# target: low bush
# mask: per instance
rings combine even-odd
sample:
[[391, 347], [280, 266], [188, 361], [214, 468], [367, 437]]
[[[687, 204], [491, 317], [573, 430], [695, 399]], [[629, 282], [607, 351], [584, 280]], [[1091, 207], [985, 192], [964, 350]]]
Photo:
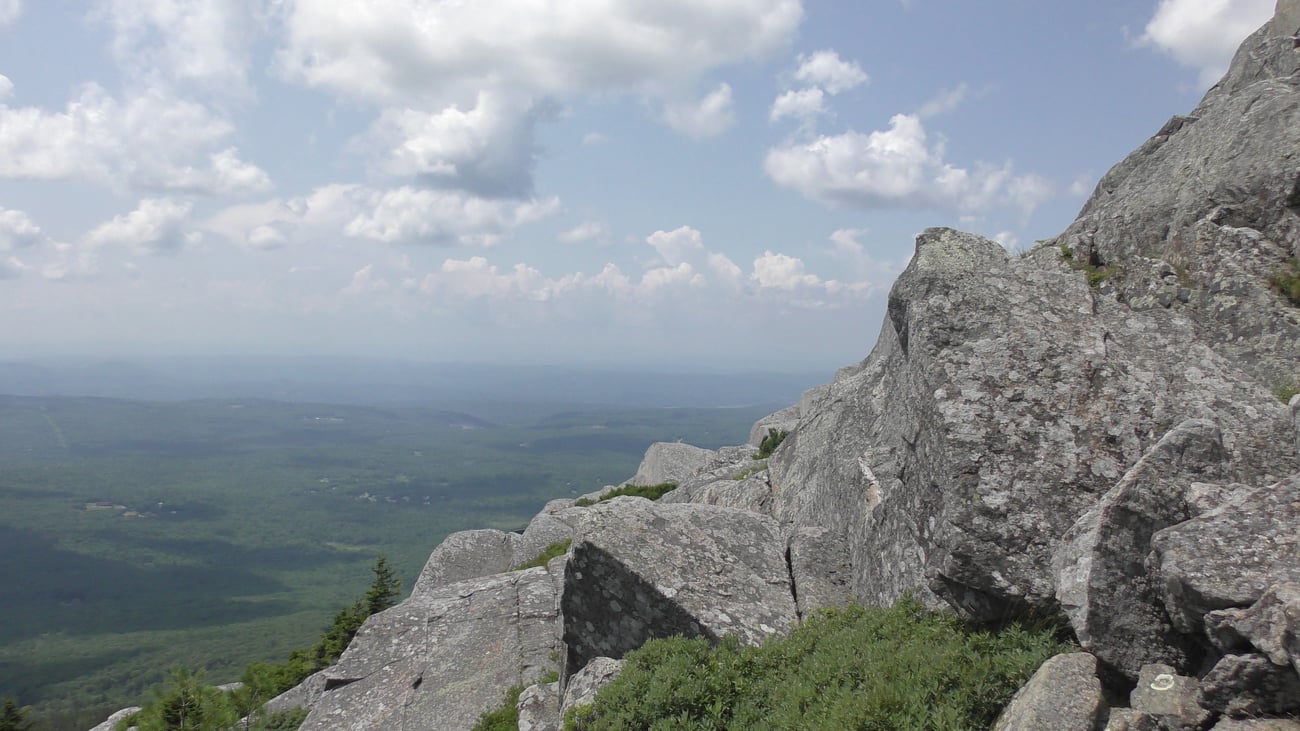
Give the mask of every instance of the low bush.
[[1293, 305], [1300, 306], [1300, 259], [1290, 259], [1283, 270], [1268, 278], [1269, 284], [1277, 291], [1288, 299]]
[[917, 602], [907, 599], [888, 609], [853, 608], [819, 614], [786, 637], [773, 640], [759, 648], [743, 647], [730, 636], [714, 648], [704, 639], [671, 638], [651, 641], [628, 655], [620, 677], [599, 692], [591, 708], [565, 718], [568, 731], [599, 731], [619, 729], [888, 729], [892, 731], [961, 731], [989, 728], [1004, 705], [1045, 659], [1071, 648], [1057, 641], [1050, 630], [1037, 631], [1014, 624], [997, 633], [969, 629], [953, 616], [929, 612]]
[[572, 542], [570, 538], [565, 540], [551, 543], [535, 557], [516, 566], [511, 570], [521, 570], [535, 567], [544, 566], [552, 559], [561, 555], [567, 552]]
[[758, 460], [765, 459], [770, 456], [789, 434], [789, 430], [781, 430], [774, 428], [769, 428], [766, 436], [761, 440], [758, 451], [751, 459]]
[[626, 485], [611, 491], [594, 500], [586, 498], [581, 498], [575, 501], [574, 505], [578, 507], [586, 507], [621, 496], [635, 496], [642, 497], [652, 500], [657, 500], [665, 494], [677, 488], [677, 483], [668, 482], [651, 485]]
[[[499, 706], [484, 711], [471, 731], [517, 731], [519, 722], [518, 705], [519, 697], [525, 689], [525, 685], [516, 685], [507, 689]], [[558, 680], [558, 672], [553, 670], [546, 672], [538, 682], [542, 684], [552, 683]]]

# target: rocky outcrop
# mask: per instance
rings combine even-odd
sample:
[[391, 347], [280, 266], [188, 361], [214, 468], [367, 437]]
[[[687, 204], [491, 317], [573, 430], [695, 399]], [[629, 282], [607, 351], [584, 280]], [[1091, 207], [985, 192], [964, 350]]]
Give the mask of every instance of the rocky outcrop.
[[680, 483], [693, 476], [713, 459], [714, 455], [712, 451], [693, 446], [688, 444], [663, 442], [651, 445], [635, 475], [629, 482], [636, 485], [653, 485], [665, 483]]
[[655, 503], [642, 498], [620, 497], [591, 508], [581, 516], [564, 577], [561, 607], [566, 653], [564, 678], [598, 657], [618, 658], [652, 638], [679, 635], [717, 640], [730, 633], [749, 645], [791, 629], [797, 617], [779, 526], [771, 518], [746, 511], [705, 505]]
[[621, 673], [623, 661], [605, 657], [597, 657], [588, 662], [584, 667], [568, 679], [560, 712], [562, 720], [571, 710], [592, 704], [598, 691], [611, 682]]
[[1045, 662], [1008, 705], [994, 726], [994, 731], [1037, 731], [1048, 729], [1055, 731], [1094, 731], [1105, 707], [1101, 684], [1097, 677], [1097, 662], [1095, 657], [1086, 653], [1072, 653], [1053, 657]]
[[505, 690], [512, 685], [534, 681], [550, 666], [558, 649], [556, 583], [545, 568], [538, 568], [444, 585], [412, 596], [404, 602], [367, 620], [337, 665], [324, 671], [325, 689], [301, 727], [304, 731], [351, 730], [396, 731], [461, 730], [471, 727], [481, 712], [497, 704]]
[[1300, 675], [1300, 583], [1285, 582], [1274, 585], [1257, 601], [1248, 608], [1213, 611], [1205, 616], [1207, 634], [1216, 648], [1225, 653], [1256, 651], [1265, 655], [1277, 666], [1289, 665]]

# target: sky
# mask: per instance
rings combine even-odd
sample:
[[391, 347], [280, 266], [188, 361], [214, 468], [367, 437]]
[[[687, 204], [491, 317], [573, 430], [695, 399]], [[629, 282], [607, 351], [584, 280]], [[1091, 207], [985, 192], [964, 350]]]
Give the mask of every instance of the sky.
[[697, 371], [826, 371], [865, 358], [879, 329], [889, 288], [912, 254], [914, 236], [929, 226], [951, 226], [993, 238], [1014, 253], [1065, 229], [1101, 175], [1176, 114], [1188, 112], [1225, 68], [1239, 42], [1270, 17], [1275, 0], [1100, 0], [1088, 3], [922, 0], [0, 0], [0, 358], [262, 355], [359, 356], [420, 361], [631, 366]]

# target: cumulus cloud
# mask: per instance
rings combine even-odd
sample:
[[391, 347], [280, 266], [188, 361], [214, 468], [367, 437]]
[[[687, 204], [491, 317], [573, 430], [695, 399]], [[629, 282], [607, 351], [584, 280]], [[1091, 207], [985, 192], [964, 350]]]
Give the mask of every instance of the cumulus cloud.
[[818, 287], [823, 283], [816, 275], [806, 273], [804, 264], [800, 259], [783, 254], [765, 251], [763, 255], [755, 259], [753, 266], [753, 278], [760, 287], [792, 290], [802, 286]]
[[770, 121], [775, 122], [788, 117], [804, 122], [808, 122], [827, 112], [825, 104], [825, 94], [821, 88], [812, 88], [786, 91], [776, 98], [772, 106], [769, 117]]
[[14, 257], [9, 257], [4, 259], [0, 259], [0, 280], [20, 278], [27, 268], [22, 261]]
[[22, 5], [21, 0], [0, 0], [0, 30], [16, 21], [22, 11]]
[[0, 102], [4, 102], [12, 96], [14, 87], [12, 81], [7, 77], [0, 73]]
[[535, 158], [533, 143], [534, 114], [531, 109], [518, 107], [498, 92], [479, 92], [474, 106], [466, 111], [455, 105], [435, 112], [406, 108], [385, 110], [371, 129], [371, 138], [387, 149], [378, 167], [385, 172], [400, 176], [412, 176], [437, 185], [452, 185], [489, 194], [505, 195], [526, 193], [530, 187]]
[[696, 102], [670, 103], [665, 106], [665, 121], [675, 130], [690, 137], [699, 139], [716, 137], [731, 127], [735, 120], [731, 87], [723, 82], [719, 87]]
[[552, 216], [561, 210], [558, 198], [520, 200], [485, 198], [457, 191], [411, 187], [378, 188], [356, 184], [333, 184], [314, 189], [309, 195], [227, 207], [202, 223], [203, 227], [236, 242], [265, 249], [335, 237], [390, 243], [428, 243], [441, 245], [489, 246], [510, 235], [514, 229]]
[[805, 85], [821, 87], [830, 94], [835, 95], [868, 82], [869, 78], [856, 61], [848, 62], [841, 59], [836, 51], [827, 49], [799, 57], [800, 64], [794, 75], [795, 80]]
[[596, 241], [600, 242], [607, 241], [610, 235], [608, 227], [602, 223], [594, 221], [584, 221], [573, 228], [560, 233], [556, 238], [563, 243], [578, 243], [590, 241]]
[[676, 267], [691, 260], [704, 251], [703, 239], [700, 232], [688, 226], [683, 226], [671, 231], [657, 231], [648, 236], [646, 241], [657, 253], [662, 261], [670, 267]]
[[13, 108], [0, 103], [0, 177], [43, 180], [84, 180], [121, 186], [210, 194], [230, 194], [262, 191], [270, 187], [269, 176], [254, 165], [239, 159], [237, 149], [221, 145], [235, 131], [230, 123], [199, 104], [148, 91], [119, 101], [94, 84], [89, 84], [60, 112], [48, 112], [32, 107]]
[[820, 136], [807, 144], [793, 143], [769, 149], [764, 162], [765, 171], [775, 183], [801, 192], [805, 197], [827, 203], [863, 208], [906, 207], [930, 207], [971, 212], [997, 205], [1016, 205], [1029, 212], [1051, 191], [1045, 180], [1036, 176], [1015, 176], [1009, 164], [999, 167], [980, 165], [971, 170], [954, 166], [944, 160], [942, 147], [929, 145], [925, 128], [918, 116], [901, 114], [891, 117], [889, 129], [864, 133], [852, 131], [832, 136]]
[[1182, 64], [1199, 69], [1199, 85], [1204, 88], [1216, 82], [1226, 70], [1235, 50], [1242, 40], [1272, 16], [1276, 0], [1161, 0], [1140, 41], [1155, 46]]
[[373, 265], [369, 264], [354, 273], [348, 286], [343, 289], [344, 294], [359, 295], [375, 292], [382, 292], [388, 290], [390, 286], [387, 280], [375, 275]]
[[117, 216], [92, 230], [87, 236], [87, 242], [93, 246], [124, 246], [137, 251], [155, 253], [174, 252], [189, 244], [196, 243], [202, 236], [189, 228], [192, 203], [163, 198], [142, 199], [137, 208], [129, 213]]
[[8, 209], [0, 207], [0, 251], [6, 251], [16, 248], [26, 247], [41, 242], [44, 237], [39, 227], [23, 211]]
[[188, 89], [198, 87], [224, 94], [246, 95], [250, 93], [247, 78], [251, 57], [250, 46], [254, 38], [260, 4], [255, 0], [99, 0], [95, 17], [112, 30], [111, 50], [116, 61], [132, 78], [151, 87], [162, 84], [182, 85]]
[[937, 95], [926, 102], [917, 112], [917, 116], [924, 119], [952, 111], [958, 107], [965, 99], [969, 92], [968, 84], [960, 83], [956, 88], [941, 90]]

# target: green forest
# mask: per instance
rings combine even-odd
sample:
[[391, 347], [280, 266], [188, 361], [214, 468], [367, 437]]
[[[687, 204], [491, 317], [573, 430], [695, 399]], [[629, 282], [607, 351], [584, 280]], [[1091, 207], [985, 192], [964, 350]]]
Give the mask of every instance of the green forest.
[[0, 396], [0, 654], [0, 698], [15, 698], [37, 731], [82, 731], [141, 697], [179, 667], [200, 672], [211, 682], [230, 682], [251, 662], [280, 661], [294, 648], [310, 646], [366, 585], [376, 556], [385, 555], [408, 588], [434, 546], [451, 531], [473, 528], [519, 529], [549, 499], [582, 494], [630, 478], [649, 442], [680, 440], [710, 448], [744, 441], [753, 422], [774, 406], [724, 409], [628, 409], [559, 404], [457, 404], [447, 407], [372, 407], [233, 400], [166, 402]]

